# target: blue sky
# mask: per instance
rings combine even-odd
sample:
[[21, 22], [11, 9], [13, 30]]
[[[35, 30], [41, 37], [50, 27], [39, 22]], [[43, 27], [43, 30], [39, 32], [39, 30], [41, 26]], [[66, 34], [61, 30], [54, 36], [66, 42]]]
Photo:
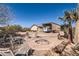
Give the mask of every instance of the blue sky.
[[38, 24], [39, 25], [43, 23], [50, 22], [54, 22], [58, 24], [63, 24], [63, 22], [59, 20], [58, 21], [58, 17], [63, 17], [65, 9], [66, 10], [70, 10], [76, 8], [76, 4], [68, 3], [63, 4], [65, 3], [61, 4], [63, 3], [18, 3], [20, 4], [16, 3], [11, 3], [13, 4], [9, 3], [11, 4], [5, 4], [8, 5], [11, 9], [12, 7], [12, 12], [14, 13], [15, 17], [12, 22], [12, 24], [18, 24], [24, 27], [31, 27], [32, 24]]

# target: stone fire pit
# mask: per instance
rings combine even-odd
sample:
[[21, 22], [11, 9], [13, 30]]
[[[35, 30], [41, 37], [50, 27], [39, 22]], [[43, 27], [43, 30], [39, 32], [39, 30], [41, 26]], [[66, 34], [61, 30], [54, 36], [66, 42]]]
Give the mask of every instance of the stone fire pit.
[[42, 45], [48, 45], [50, 42], [48, 40], [42, 39], [38, 39], [40, 40], [36, 40], [35, 43]]

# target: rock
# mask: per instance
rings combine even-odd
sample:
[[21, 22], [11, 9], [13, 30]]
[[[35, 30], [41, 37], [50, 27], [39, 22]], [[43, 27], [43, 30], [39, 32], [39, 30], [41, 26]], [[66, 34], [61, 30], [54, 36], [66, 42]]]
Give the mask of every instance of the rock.
[[78, 55], [79, 55], [79, 43], [76, 44], [76, 45], [72, 47], [73, 51]]
[[59, 53], [57, 53], [53, 50], [51, 50], [52, 52], [51, 51], [52, 55], [53, 56], [59, 56]]
[[62, 31], [59, 32], [60, 36], [64, 36], [64, 32]]
[[63, 50], [64, 50], [68, 43], [68, 41], [64, 41], [62, 42], [57, 46], [54, 48], [54, 50], [56, 53], [60, 53], [61, 54]]
[[64, 50], [61, 54], [63, 56], [77, 56], [78, 54], [72, 49], [73, 45], [74, 44], [68, 44]]
[[29, 48], [28, 55], [29, 56], [33, 55], [33, 52], [36, 50], [30, 49]]
[[79, 43], [77, 43], [73, 48], [74, 50], [78, 50], [79, 52]]
[[59, 40], [64, 39], [64, 32], [62, 31], [60, 31], [58, 35], [58, 38]]
[[32, 56], [59, 56], [59, 54], [54, 51], [50, 50], [35, 50], [32, 54]]

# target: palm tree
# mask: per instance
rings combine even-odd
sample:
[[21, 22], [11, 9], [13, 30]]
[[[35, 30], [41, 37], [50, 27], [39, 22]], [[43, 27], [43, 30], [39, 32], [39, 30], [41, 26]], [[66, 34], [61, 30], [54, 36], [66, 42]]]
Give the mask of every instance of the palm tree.
[[68, 25], [68, 37], [69, 41], [73, 43], [73, 39], [72, 30], [72, 21], [71, 12], [69, 11], [65, 11], [64, 13], [64, 17], [62, 18], [60, 17], [59, 19], [63, 20], [65, 25]]

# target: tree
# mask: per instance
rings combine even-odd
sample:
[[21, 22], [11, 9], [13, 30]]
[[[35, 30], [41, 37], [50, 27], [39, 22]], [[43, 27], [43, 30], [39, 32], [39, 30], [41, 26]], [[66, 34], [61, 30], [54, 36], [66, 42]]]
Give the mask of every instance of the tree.
[[73, 39], [72, 30], [72, 20], [73, 20], [71, 16], [71, 12], [69, 11], [65, 11], [64, 13], [64, 17], [62, 18], [60, 17], [59, 19], [63, 20], [65, 25], [68, 25], [68, 39], [71, 40], [69, 41], [73, 43]]
[[[11, 9], [7, 6], [6, 5], [0, 5], [0, 24], [2, 27], [3, 25], [9, 25], [9, 21], [12, 20], [12, 18], [13, 16], [11, 12], [12, 12]], [[10, 43], [11, 43], [11, 47], [13, 47], [13, 38], [11, 37]], [[7, 34], [9, 35], [7, 31], [2, 31], [5, 33], [4, 35], [6, 34], [7, 35]], [[8, 26], [6, 30], [8, 29]], [[11, 36], [11, 35], [10, 35]], [[12, 49], [13, 49], [13, 48]]]
[[23, 28], [19, 25], [12, 25], [8, 27], [8, 31], [12, 32], [21, 31], [22, 29]]
[[12, 21], [12, 16], [13, 16], [11, 12], [11, 10], [8, 6], [2, 5], [0, 5], [0, 25], [7, 25], [8, 24], [11, 19]]
[[72, 17], [76, 22], [75, 30], [74, 43], [79, 43], [79, 4], [77, 4], [77, 8], [76, 9], [72, 11]]

